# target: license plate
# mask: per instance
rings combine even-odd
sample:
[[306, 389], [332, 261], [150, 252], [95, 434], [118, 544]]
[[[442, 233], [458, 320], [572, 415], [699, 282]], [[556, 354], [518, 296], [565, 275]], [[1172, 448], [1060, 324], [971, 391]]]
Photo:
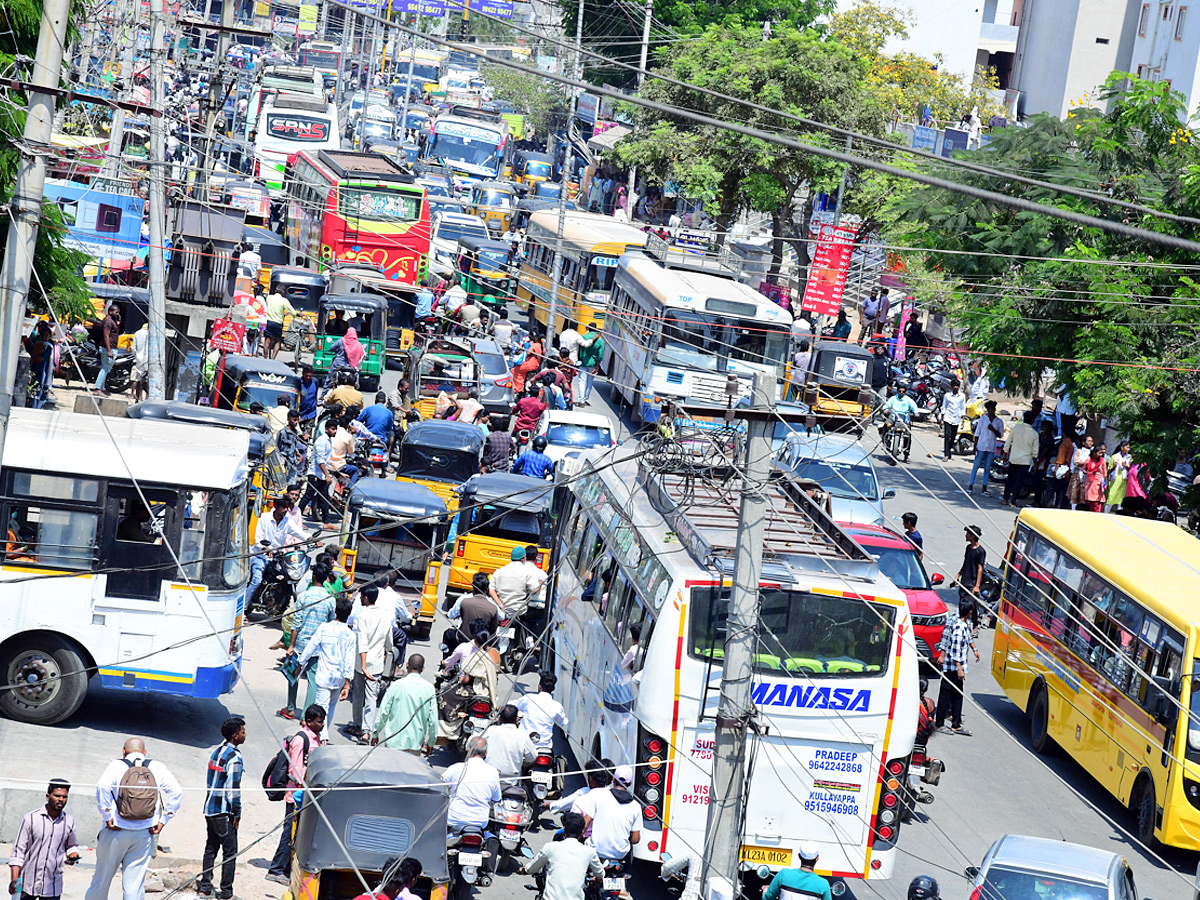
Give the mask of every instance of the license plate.
[[500, 633], [500, 637], [508, 639], [515, 639], [516, 631], [515, 627], [509, 627], [501, 630]]
[[603, 879], [603, 890], [605, 891], [620, 892], [624, 890], [625, 883], [623, 878], [611, 878], [607, 877]]
[[483, 864], [483, 855], [480, 853], [460, 853], [458, 859], [460, 867], [481, 867]]
[[910, 774], [920, 777], [926, 774], [927, 770], [926, 766], [910, 766]]
[[765, 864], [771, 866], [790, 867], [792, 863], [792, 850], [788, 848], [766, 847], [750, 845], [742, 845], [740, 856], [741, 861], [757, 864]]
[[505, 839], [516, 841], [519, 840], [519, 831], [515, 828], [504, 828], [502, 834]]
[[531, 773], [531, 781], [536, 784], [550, 785], [553, 776], [548, 772], [535, 771]]

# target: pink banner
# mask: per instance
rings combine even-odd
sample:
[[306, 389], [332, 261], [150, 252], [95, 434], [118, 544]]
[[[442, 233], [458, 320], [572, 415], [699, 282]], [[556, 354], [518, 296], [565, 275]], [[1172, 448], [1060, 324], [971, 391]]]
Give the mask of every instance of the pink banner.
[[857, 230], [853, 227], [825, 224], [820, 227], [818, 239], [809, 269], [808, 278], [801, 306], [801, 310], [823, 315], [836, 315], [840, 309]]

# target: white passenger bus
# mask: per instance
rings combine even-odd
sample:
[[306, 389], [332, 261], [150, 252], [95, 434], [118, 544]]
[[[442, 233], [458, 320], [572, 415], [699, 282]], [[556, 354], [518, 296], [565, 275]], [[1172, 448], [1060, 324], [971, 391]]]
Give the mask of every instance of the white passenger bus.
[[666, 267], [642, 253], [627, 252], [619, 258], [604, 328], [604, 364], [615, 396], [632, 407], [634, 414], [645, 422], [658, 421], [663, 402], [727, 405], [727, 374], [739, 376], [739, 398], [751, 396], [755, 374], [768, 374], [783, 384], [790, 344], [791, 314], [745, 284], [710, 274]]
[[[640, 467], [636, 447], [629, 445], [589, 455], [566, 486], [567, 498], [555, 544], [552, 632], [556, 695], [568, 715], [567, 736], [580, 760], [606, 758], [636, 766], [635, 794], [644, 807], [637, 858], [659, 861], [704, 852], [713, 749], [738, 514], [737, 491], [721, 493]], [[777, 483], [770, 490], [753, 691], [758, 729], [751, 737], [746, 759], [753, 760], [744, 824], [742, 856], [751, 879], [798, 864], [797, 847], [805, 839], [818, 843], [821, 873], [840, 878], [888, 878], [893, 870], [899, 829], [899, 792], [914, 742], [918, 713], [918, 657], [903, 593], [879, 573], [875, 560], [793, 484]]]
[[337, 108], [332, 102], [302, 94], [281, 93], [265, 98], [258, 122], [254, 152], [255, 158], [256, 177], [263, 182], [274, 199], [282, 199], [286, 191], [284, 181], [286, 165], [301, 151], [309, 151], [314, 157], [320, 149], [338, 149], [340, 145]]
[[[232, 690], [240, 674], [242, 616], [246, 584], [248, 432], [177, 423], [14, 409], [5, 446], [0, 484], [0, 507], [8, 525], [0, 581], [0, 679], [0, 712], [13, 719], [49, 725], [70, 717], [83, 702], [91, 675], [104, 687], [211, 699]], [[150, 507], [147, 511], [129, 473], [135, 475]], [[183, 571], [172, 561], [171, 548], [179, 556]]]

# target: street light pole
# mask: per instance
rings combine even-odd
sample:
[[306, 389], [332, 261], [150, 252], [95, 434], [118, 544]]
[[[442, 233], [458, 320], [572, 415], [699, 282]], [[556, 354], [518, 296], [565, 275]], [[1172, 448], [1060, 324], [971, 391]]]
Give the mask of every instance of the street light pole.
[[[759, 594], [767, 504], [765, 492], [770, 473], [771, 440], [774, 424], [769, 415], [752, 416], [747, 426], [747, 446], [735, 554], [735, 564], [726, 633], [719, 705], [717, 710], [703, 882], [710, 885], [714, 879], [727, 879], [731, 896], [735, 896], [742, 835], [742, 814], [745, 803], [745, 757], [748, 728], [754, 707], [751, 697], [754, 652], [758, 632]], [[769, 409], [775, 397], [776, 379], [760, 374], [755, 380], [752, 408], [760, 414]]]
[[[639, 68], [637, 83], [639, 91], [643, 83], [648, 60], [648, 54], [650, 31], [653, 13], [653, 0], [646, 0]], [[626, 217], [629, 222], [633, 222], [634, 216], [637, 167], [632, 166], [629, 173], [626, 197]]]
[[[149, 300], [148, 367], [147, 397], [152, 400], [165, 400], [166, 321], [165, 314], [165, 189], [166, 171], [163, 115], [152, 114], [150, 124], [149, 208], [148, 287]], [[151, 104], [154, 110], [163, 111], [165, 100], [164, 67], [165, 43], [164, 0], [150, 0], [151, 31], [150, 60]], [[232, 0], [225, 0], [226, 5], [232, 7]]]

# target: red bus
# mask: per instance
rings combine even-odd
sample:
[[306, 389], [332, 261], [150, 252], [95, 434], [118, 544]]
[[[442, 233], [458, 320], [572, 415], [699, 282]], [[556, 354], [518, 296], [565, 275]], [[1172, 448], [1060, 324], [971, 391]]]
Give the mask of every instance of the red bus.
[[430, 216], [424, 188], [416, 183], [412, 175], [395, 161], [381, 154], [321, 149], [315, 153], [299, 152], [289, 169], [286, 186], [289, 204], [288, 241], [298, 265], [308, 265], [323, 270], [335, 265], [351, 263], [372, 266], [387, 280], [414, 286], [426, 270], [430, 248]]

